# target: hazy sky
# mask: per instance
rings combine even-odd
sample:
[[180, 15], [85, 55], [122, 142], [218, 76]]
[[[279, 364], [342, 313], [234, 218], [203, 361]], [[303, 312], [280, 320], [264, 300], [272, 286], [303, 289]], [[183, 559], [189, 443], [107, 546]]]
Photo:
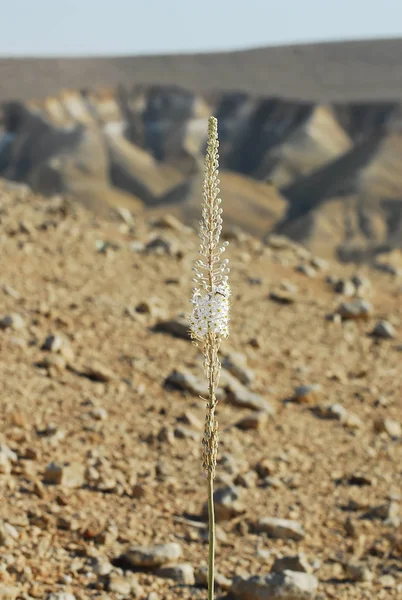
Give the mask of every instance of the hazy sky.
[[0, 26], [0, 55], [128, 54], [198, 51], [242, 48], [294, 42], [381, 37], [398, 37], [402, 35], [402, 0], [106, 0], [1, 0]]

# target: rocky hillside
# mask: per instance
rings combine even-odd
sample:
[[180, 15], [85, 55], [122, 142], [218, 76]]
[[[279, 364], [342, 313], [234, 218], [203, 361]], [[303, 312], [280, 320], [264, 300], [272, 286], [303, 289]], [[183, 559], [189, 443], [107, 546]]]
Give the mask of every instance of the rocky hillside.
[[[61, 197], [34, 196], [27, 187], [0, 181], [1, 226], [0, 247], [0, 597], [12, 600], [44, 600], [201, 599], [206, 597], [206, 488], [200, 465], [205, 386], [200, 353], [190, 342], [182, 315], [189, 305], [191, 267], [199, 249], [196, 233], [172, 216], [152, 217], [122, 211], [118, 220], [108, 221]], [[220, 444], [216, 499], [218, 521], [217, 598], [257, 600], [263, 597], [311, 600], [399, 600], [402, 594], [402, 532], [400, 522], [402, 475], [401, 387], [402, 313], [400, 281], [392, 273], [326, 262], [286, 237], [272, 236], [265, 242], [226, 226], [233, 291], [231, 337], [222, 348], [223, 367], [219, 395]]]
[[[11, 180], [27, 183], [36, 192], [50, 196], [57, 194], [68, 195], [106, 215], [110, 207], [119, 207], [160, 214], [167, 210], [191, 224], [197, 218], [207, 117], [213, 113], [219, 120], [221, 145], [222, 193], [226, 200], [227, 221], [262, 237], [273, 231], [285, 234], [317, 252], [345, 260], [372, 261], [378, 254], [402, 247], [402, 153], [400, 91], [397, 74], [402, 53], [402, 40], [278, 48], [228, 54], [179, 57], [124, 59], [0, 61], [0, 69], [13, 69], [16, 74], [28, 64], [38, 79], [58, 69], [59, 77], [39, 92], [33, 83], [30, 98], [21, 102], [26, 93], [11, 86], [1, 110], [0, 175]], [[74, 70], [80, 63], [87, 76], [85, 89]], [[209, 84], [196, 70], [211, 67]], [[62, 84], [82, 86], [75, 91], [58, 91]], [[121, 85], [102, 89], [96, 85], [100, 80]], [[320, 85], [309, 80], [313, 64]], [[304, 77], [294, 76], [291, 88], [289, 79], [298, 66]], [[264, 88], [263, 63], [271, 81]], [[225, 64], [228, 69], [227, 77], [218, 77]], [[385, 79], [393, 73], [394, 88]], [[56, 85], [56, 95], [44, 95]], [[242, 79], [246, 71], [250, 78], [247, 84]], [[198, 88], [192, 79], [198, 73]], [[126, 83], [130, 67], [131, 79]], [[183, 75], [177, 72], [180, 63]]]

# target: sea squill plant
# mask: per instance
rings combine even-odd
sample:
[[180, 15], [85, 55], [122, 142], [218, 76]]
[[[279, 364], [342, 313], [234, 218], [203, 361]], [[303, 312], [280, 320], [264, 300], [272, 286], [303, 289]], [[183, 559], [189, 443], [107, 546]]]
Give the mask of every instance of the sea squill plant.
[[222, 228], [222, 212], [219, 185], [219, 165], [217, 119], [210, 116], [208, 127], [208, 138], [205, 162], [202, 214], [199, 233], [200, 237], [200, 259], [195, 262], [195, 276], [193, 280], [197, 285], [193, 290], [191, 302], [193, 306], [189, 318], [191, 335], [195, 343], [201, 347], [204, 357], [204, 368], [208, 383], [208, 394], [203, 442], [203, 461], [202, 465], [208, 484], [209, 553], [208, 568], [208, 600], [213, 600], [214, 594], [215, 542], [214, 489], [213, 485], [215, 475], [218, 445], [218, 424], [216, 416], [216, 392], [219, 380], [221, 364], [218, 356], [221, 340], [229, 336], [230, 289], [228, 279], [228, 260], [222, 257], [228, 242], [220, 243]]

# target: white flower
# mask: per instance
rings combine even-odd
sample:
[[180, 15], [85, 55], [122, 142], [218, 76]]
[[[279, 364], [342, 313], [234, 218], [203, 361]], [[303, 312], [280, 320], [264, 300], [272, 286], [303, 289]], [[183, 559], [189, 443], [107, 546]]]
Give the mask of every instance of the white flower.
[[189, 317], [191, 336], [202, 342], [209, 333], [217, 334], [223, 338], [227, 338], [229, 334], [230, 291], [230, 287], [226, 279], [213, 288], [212, 292], [201, 293], [200, 289], [194, 289], [192, 300], [193, 308]]

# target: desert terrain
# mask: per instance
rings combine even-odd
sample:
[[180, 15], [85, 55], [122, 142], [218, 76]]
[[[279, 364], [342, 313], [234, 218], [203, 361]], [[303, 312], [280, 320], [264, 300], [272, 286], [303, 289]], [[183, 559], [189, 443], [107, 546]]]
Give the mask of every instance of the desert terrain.
[[[109, 207], [124, 206], [135, 213], [162, 214], [167, 209], [190, 226], [197, 222], [208, 117], [215, 114], [219, 123], [222, 192], [227, 200], [226, 220], [263, 239], [272, 233], [286, 235], [320, 255], [346, 262], [376, 262], [380, 255], [402, 248], [402, 183], [401, 94], [398, 90], [398, 61], [402, 56], [400, 40], [263, 49], [229, 54], [139, 58], [48, 60], [0, 59], [0, 99], [5, 95], [0, 107], [0, 177], [29, 185], [37, 194], [70, 196], [99, 213], [106, 213]], [[78, 76], [87, 78], [85, 88]], [[55, 68], [60, 76], [49, 77]], [[319, 86], [311, 78], [314, 70]], [[393, 76], [394, 88], [386, 79]], [[219, 64], [228, 76], [221, 76]], [[205, 68], [204, 78], [197, 70]]]
[[[184, 316], [190, 305], [191, 267], [199, 249], [196, 231], [165, 210], [154, 214], [121, 207], [107, 218], [62, 195], [41, 196], [24, 185], [2, 180], [0, 184], [1, 223], [0, 362], [0, 599], [4, 600], [122, 600], [129, 597], [162, 600], [205, 598], [207, 546], [205, 512], [206, 486], [200, 469], [205, 387], [200, 350], [189, 341]], [[269, 576], [277, 598], [332, 600], [395, 600], [402, 597], [402, 533], [400, 515], [402, 473], [402, 373], [402, 281], [392, 251], [381, 264], [341, 264], [331, 258], [326, 260], [285, 236], [270, 234], [263, 239], [226, 223], [233, 294], [231, 336], [222, 347], [223, 365], [219, 405], [220, 443], [217, 476], [217, 598], [251, 599], [261, 597], [252, 582], [241, 588], [253, 575]], [[292, 595], [284, 591], [288, 578], [296, 583]]]

